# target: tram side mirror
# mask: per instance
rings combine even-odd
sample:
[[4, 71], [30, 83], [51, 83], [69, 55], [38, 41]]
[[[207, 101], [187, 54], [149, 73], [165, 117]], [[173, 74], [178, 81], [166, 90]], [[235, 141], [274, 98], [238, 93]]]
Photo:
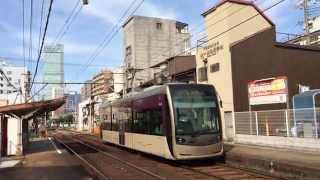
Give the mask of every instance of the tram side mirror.
[[223, 104], [221, 100], [218, 102], [220, 103], [220, 107], [223, 108]]

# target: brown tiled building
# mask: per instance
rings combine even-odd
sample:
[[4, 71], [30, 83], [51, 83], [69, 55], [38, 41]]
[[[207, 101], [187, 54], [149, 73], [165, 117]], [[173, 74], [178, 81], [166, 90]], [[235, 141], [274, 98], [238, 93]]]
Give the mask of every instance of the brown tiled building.
[[167, 59], [155, 65], [151, 66], [151, 68], [154, 68], [156, 72], [154, 75], [154, 79], [156, 83], [173, 82], [186, 82], [184, 83], [196, 82], [196, 60], [194, 55], [190, 55], [188, 56], [175, 56]]
[[[292, 108], [292, 97], [299, 93], [299, 84], [307, 85], [312, 89], [320, 89], [319, 71], [320, 65], [320, 49], [302, 46], [288, 44], [278, 43], [275, 40], [275, 28], [272, 28], [258, 33], [231, 46], [231, 60], [233, 85], [234, 89], [233, 91], [234, 107], [235, 111], [248, 111], [248, 91], [246, 91], [249, 82], [253, 80], [257, 80], [266, 78], [283, 76], [287, 77], [289, 103], [289, 107]], [[274, 104], [272, 105], [265, 105], [253, 106], [253, 110], [285, 109], [288, 105], [284, 104]]]
[[99, 73], [94, 76], [91, 82], [92, 82], [92, 96], [103, 96], [109, 93], [113, 92], [113, 75], [111, 71], [106, 70]]

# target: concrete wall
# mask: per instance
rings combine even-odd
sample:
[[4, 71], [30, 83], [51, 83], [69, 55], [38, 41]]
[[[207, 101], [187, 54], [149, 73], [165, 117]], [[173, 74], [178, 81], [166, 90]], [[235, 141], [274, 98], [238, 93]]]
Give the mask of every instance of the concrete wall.
[[8, 134], [7, 155], [20, 155], [22, 152], [22, 143], [21, 145], [22, 140], [22, 136], [19, 137], [18, 134], [21, 134], [21, 129], [22, 127], [21, 120], [19, 120], [15, 118], [8, 118]]
[[279, 148], [284, 148], [300, 150], [314, 151], [319, 152], [320, 150], [320, 140], [311, 138], [300, 138], [286, 137], [266, 136], [241, 135], [237, 134], [235, 137], [235, 142], [239, 143], [257, 145], [274, 147]]
[[[79, 103], [79, 112], [77, 122], [77, 128], [79, 131], [90, 130], [90, 123], [88, 111], [86, 116], [83, 111], [84, 106], [85, 107], [89, 104], [90, 100], [88, 99]], [[84, 124], [84, 119], [87, 118], [88, 118], [87, 124]]]
[[[126, 67], [131, 67], [137, 69], [144, 69], [156, 64], [164, 60], [169, 57], [182, 53], [186, 49], [186, 44], [190, 45], [190, 33], [181, 33], [177, 32], [176, 25], [176, 21], [174, 20], [137, 16], [133, 16], [133, 18], [125, 25], [123, 29], [124, 33], [124, 54], [127, 47], [131, 46], [131, 54], [125, 58]], [[141, 83], [139, 82], [145, 82], [153, 78], [153, 72], [150, 68], [142, 71], [137, 72], [135, 77], [134, 88]], [[157, 23], [161, 23], [161, 27], [159, 30], [157, 27]]]
[[116, 93], [118, 93], [122, 91], [124, 87], [124, 67], [119, 67], [112, 70], [113, 74], [113, 83], [114, 81], [113, 87], [113, 91]]

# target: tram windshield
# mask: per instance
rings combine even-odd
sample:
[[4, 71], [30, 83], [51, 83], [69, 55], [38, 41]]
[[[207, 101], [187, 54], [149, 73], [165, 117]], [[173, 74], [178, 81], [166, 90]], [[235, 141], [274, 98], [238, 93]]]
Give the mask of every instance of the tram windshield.
[[218, 110], [217, 99], [214, 93], [213, 87], [209, 86], [190, 85], [186, 86], [181, 85], [171, 86], [171, 94], [173, 101], [173, 106], [175, 115], [175, 119], [176, 135], [193, 135], [209, 134], [214, 133], [219, 131], [218, 117], [219, 119]]

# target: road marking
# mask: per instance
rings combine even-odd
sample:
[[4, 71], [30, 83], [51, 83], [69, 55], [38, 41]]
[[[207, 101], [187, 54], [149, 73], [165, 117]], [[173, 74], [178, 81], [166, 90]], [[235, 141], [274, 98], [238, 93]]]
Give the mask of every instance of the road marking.
[[62, 154], [61, 150], [59, 150], [54, 142], [51, 137], [47, 138], [50, 140], [52, 145], [53, 145], [56, 150], [56, 151], [58, 154]]

